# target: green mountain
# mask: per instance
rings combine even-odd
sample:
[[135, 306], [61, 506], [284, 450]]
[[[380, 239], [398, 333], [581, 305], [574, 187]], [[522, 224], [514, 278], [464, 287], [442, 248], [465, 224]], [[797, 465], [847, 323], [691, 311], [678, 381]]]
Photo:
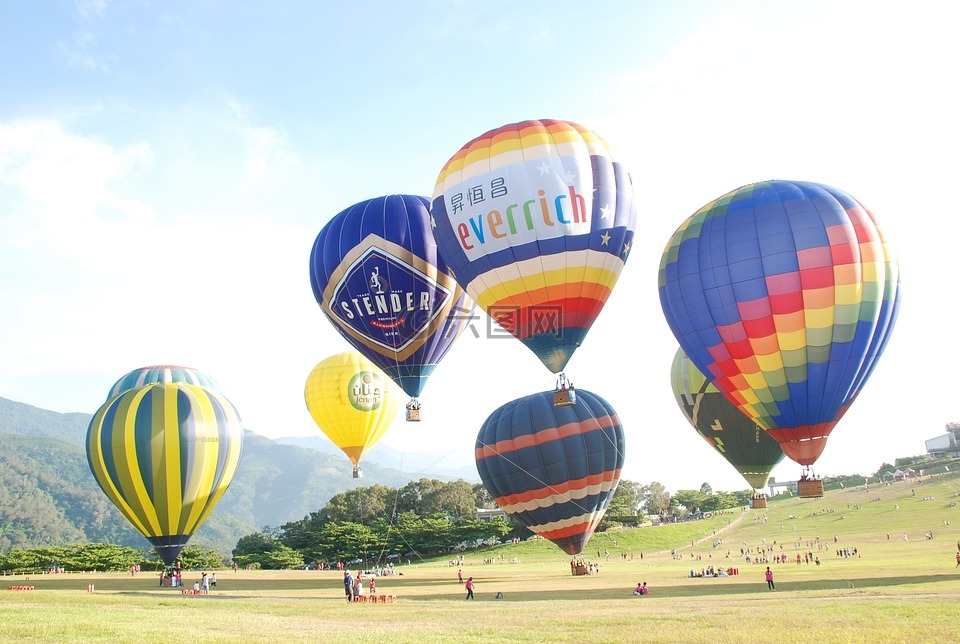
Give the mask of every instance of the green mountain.
[[[84, 443], [91, 414], [61, 414], [0, 398], [0, 554], [14, 547], [32, 547], [83, 542], [109, 542], [148, 550], [147, 541], [133, 529], [98, 487], [88, 467]], [[348, 489], [379, 484], [398, 488], [409, 482], [411, 474], [365, 462], [363, 479], [352, 479], [352, 464], [345, 458], [295, 446], [281, 444], [247, 430], [241, 462], [233, 482], [213, 513], [192, 539], [191, 544], [214, 548], [227, 557], [239, 538], [268, 526], [278, 526], [321, 509], [332, 496]]]

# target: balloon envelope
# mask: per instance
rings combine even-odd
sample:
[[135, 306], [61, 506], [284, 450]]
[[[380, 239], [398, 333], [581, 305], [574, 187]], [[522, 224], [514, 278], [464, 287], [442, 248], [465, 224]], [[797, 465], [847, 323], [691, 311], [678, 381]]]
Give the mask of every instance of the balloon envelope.
[[679, 407], [688, 421], [705, 440], [732, 465], [755, 490], [765, 486], [773, 469], [784, 458], [784, 453], [776, 440], [745, 415], [718, 390], [696, 367], [680, 348], [675, 355], [671, 370], [671, 385]]
[[704, 206], [681, 225], [662, 255], [659, 277], [660, 300], [666, 319], [685, 353], [739, 409], [775, 437], [788, 457], [803, 465], [813, 464], [821, 453], [830, 432], [850, 406], [874, 368], [895, 324], [900, 296], [898, 263], [869, 210], [848, 194], [832, 187], [808, 182], [769, 181], [743, 186]]
[[125, 391], [104, 403], [89, 423], [86, 443], [89, 466], [98, 484], [127, 520], [151, 542], [164, 562], [171, 565], [194, 532], [200, 527], [228, 488], [240, 461], [243, 443], [242, 423], [235, 407], [222, 395], [199, 386], [185, 384], [157, 383]]
[[603, 516], [618, 484], [624, 460], [624, 435], [620, 420], [612, 406], [599, 396], [583, 389], [577, 389], [577, 405], [554, 407], [552, 391], [542, 392], [512, 401], [494, 411], [482, 426], [476, 442], [476, 462], [482, 481], [499, 506], [534, 532], [552, 541], [568, 554], [578, 554], [583, 550]]
[[525, 121], [495, 129], [471, 141], [447, 162], [437, 180], [431, 209], [439, 251], [471, 298], [501, 327], [523, 342], [554, 373], [562, 371], [604, 306], [630, 252], [636, 215], [630, 176], [597, 133], [565, 120]]
[[107, 400], [127, 390], [155, 383], [178, 383], [199, 385], [211, 390], [219, 392], [221, 387], [212, 377], [194, 368], [174, 365], [155, 365], [136, 369], [126, 374], [117, 381], [111, 388]]
[[410, 396], [418, 396], [430, 375], [471, 319], [473, 304], [457, 283], [438, 254], [430, 224], [427, 198], [407, 195], [393, 195], [363, 201], [341, 212], [325, 225], [316, 239], [310, 256], [310, 278], [314, 295], [328, 319], [351, 345], [380, 368]]
[[304, 394], [306, 405], [313, 419], [328, 438], [347, 455], [353, 464], [357, 465], [364, 453], [377, 443], [395, 419], [401, 402], [401, 396], [395, 385], [370, 361], [358, 353], [351, 351], [332, 356], [319, 363], [307, 377]]

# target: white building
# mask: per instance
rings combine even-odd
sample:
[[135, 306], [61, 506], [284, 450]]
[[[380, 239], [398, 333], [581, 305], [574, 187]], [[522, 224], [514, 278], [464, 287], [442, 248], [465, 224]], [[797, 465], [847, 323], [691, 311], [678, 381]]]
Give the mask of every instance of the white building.
[[947, 433], [925, 441], [926, 452], [932, 456], [937, 457], [960, 457], [960, 423], [955, 422], [946, 424]]
[[768, 482], [769, 496], [774, 496], [779, 493], [786, 491], [796, 494], [798, 491], [798, 486], [797, 481], [793, 480], [789, 481], [777, 482], [775, 478], [771, 477]]
[[500, 518], [507, 521], [507, 515], [505, 511], [500, 508], [488, 509], [480, 508], [476, 510], [476, 519], [489, 522], [496, 518]]

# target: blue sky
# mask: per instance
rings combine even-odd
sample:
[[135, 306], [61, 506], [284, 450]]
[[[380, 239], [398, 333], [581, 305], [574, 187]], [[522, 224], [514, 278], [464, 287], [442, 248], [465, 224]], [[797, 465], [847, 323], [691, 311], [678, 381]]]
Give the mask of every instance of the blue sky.
[[[639, 209], [635, 249], [607, 306], [567, 370], [578, 386], [600, 393], [619, 410], [627, 435], [626, 478], [682, 487], [741, 488], [744, 482], [686, 424], [670, 393], [668, 374], [676, 344], [660, 312], [655, 282], [660, 253], [676, 226], [706, 202], [742, 184], [773, 178], [819, 181], [847, 190], [868, 205], [900, 253], [904, 292], [901, 317], [887, 352], [860, 398], [836, 429], [817, 468], [823, 474], [873, 471], [882, 461], [923, 452], [923, 443], [960, 416], [948, 384], [957, 360], [955, 275], [957, 151], [960, 141], [956, 115], [957, 7], [951, 3], [819, 2], [551, 2], [101, 2], [0, 2], [0, 396], [57, 411], [94, 413], [117, 378], [135, 367], [161, 363], [191, 365], [217, 378], [252, 430], [272, 437], [317, 433], [303, 403], [303, 381], [315, 363], [348, 347], [323, 317], [310, 292], [307, 264], [312, 241], [328, 218], [359, 200], [391, 193], [430, 195], [444, 162], [472, 137], [507, 123], [536, 118], [570, 119], [599, 131], [632, 171]], [[470, 463], [477, 430], [494, 408], [514, 398], [551, 387], [554, 380], [534, 356], [515, 341], [487, 338], [482, 317], [450, 353], [423, 394], [425, 422], [415, 426], [398, 420], [383, 442], [405, 450], [441, 449], [451, 464]], [[794, 478], [801, 468], [787, 461], [774, 475]]]

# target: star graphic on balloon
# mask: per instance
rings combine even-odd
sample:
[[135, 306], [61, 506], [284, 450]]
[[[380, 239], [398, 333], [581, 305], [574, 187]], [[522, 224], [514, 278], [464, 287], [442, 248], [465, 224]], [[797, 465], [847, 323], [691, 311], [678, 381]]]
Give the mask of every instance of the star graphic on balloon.
[[623, 252], [624, 257], [628, 254], [629, 254], [630, 248], [630, 242], [626, 242], [624, 245]]
[[436, 222], [435, 217], [431, 214], [430, 220], [431, 226], [431, 227], [435, 229], [437, 225]]
[[609, 241], [612, 237], [606, 232], [605, 232], [601, 235], [602, 245], [608, 245]]
[[536, 168], [540, 171], [540, 176], [545, 176], [550, 174], [552, 167], [544, 160], [538, 168]]

